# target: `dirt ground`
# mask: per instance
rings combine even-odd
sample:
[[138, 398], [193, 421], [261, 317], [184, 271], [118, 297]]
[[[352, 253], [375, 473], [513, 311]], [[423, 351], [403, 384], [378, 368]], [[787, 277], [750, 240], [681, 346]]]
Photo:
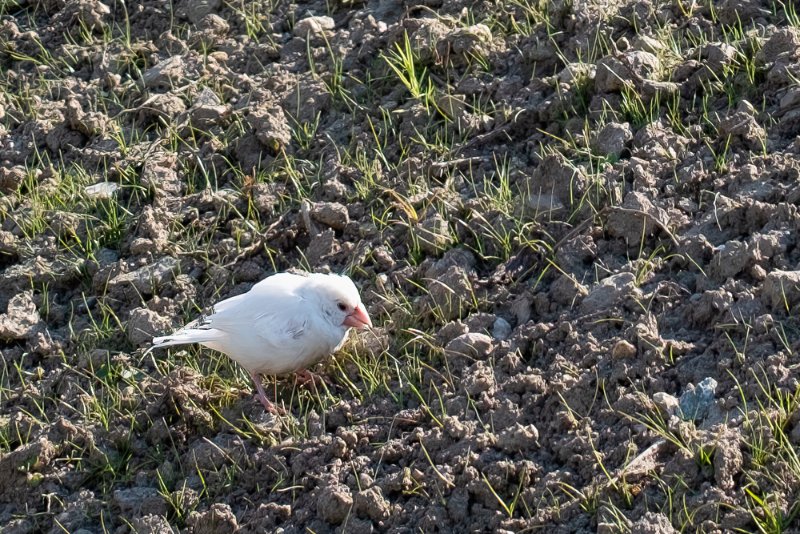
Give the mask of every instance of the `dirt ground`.
[[[454, 532], [766, 532], [800, 532], [800, 359], [800, 213], [800, 13], [789, 0], [419, 0], [336, 0], [291, 3], [280, 0], [0, 0], [0, 528], [3, 533]], [[377, 327], [355, 337], [339, 355], [315, 369], [327, 382], [301, 389], [287, 376], [269, 385], [290, 412], [284, 416], [265, 414], [245, 373], [219, 354], [195, 348], [145, 353], [153, 336], [176, 329], [222, 298], [241, 293], [268, 274], [292, 268], [350, 273]]]

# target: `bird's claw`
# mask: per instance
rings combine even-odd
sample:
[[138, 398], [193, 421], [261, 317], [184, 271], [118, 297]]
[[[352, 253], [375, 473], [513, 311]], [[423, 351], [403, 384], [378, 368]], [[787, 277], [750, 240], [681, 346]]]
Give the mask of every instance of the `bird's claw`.
[[325, 378], [317, 374], [307, 370], [303, 370], [295, 373], [295, 383], [300, 386], [306, 387], [310, 384], [312, 387], [316, 388], [318, 384], [322, 386], [327, 385]]
[[286, 415], [286, 410], [282, 407], [278, 405], [259, 395], [256, 395], [255, 398], [257, 400], [262, 404], [266, 412], [275, 415]]

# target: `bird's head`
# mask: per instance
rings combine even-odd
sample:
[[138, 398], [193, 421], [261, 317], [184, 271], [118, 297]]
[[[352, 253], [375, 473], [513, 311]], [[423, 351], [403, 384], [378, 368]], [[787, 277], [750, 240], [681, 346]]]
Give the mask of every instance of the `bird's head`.
[[313, 285], [321, 306], [323, 314], [335, 326], [360, 329], [368, 326], [372, 328], [372, 323], [360, 298], [357, 288], [350, 278], [346, 276], [333, 274], [324, 275], [316, 274], [311, 276], [315, 278]]

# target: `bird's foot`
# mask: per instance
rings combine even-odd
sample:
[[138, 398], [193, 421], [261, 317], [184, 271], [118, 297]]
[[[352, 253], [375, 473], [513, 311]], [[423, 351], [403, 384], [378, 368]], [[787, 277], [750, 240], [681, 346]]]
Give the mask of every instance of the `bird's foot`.
[[307, 387], [309, 384], [315, 388], [316, 388], [318, 384], [322, 386], [326, 385], [326, 380], [320, 375], [312, 372], [308, 370], [302, 370], [295, 373], [295, 380], [296, 384], [303, 387]]
[[[259, 374], [255, 373], [251, 373], [251, 376], [255, 384], [258, 393], [256, 397], [264, 407], [267, 412], [277, 415], [286, 415], [286, 410], [272, 402], [266, 396]], [[276, 401], [277, 403], [277, 396]]]
[[286, 415], [287, 411], [282, 407], [278, 405], [259, 395], [256, 395], [255, 398], [257, 400], [263, 405], [266, 412], [275, 415]]

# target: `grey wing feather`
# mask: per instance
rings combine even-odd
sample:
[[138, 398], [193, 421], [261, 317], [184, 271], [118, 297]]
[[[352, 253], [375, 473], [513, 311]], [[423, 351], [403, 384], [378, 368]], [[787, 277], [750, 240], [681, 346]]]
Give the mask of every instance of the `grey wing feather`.
[[307, 321], [303, 321], [303, 323], [299, 325], [294, 326], [294, 325], [290, 326], [288, 333], [292, 338], [296, 340], [301, 338], [305, 335], [307, 323]]

